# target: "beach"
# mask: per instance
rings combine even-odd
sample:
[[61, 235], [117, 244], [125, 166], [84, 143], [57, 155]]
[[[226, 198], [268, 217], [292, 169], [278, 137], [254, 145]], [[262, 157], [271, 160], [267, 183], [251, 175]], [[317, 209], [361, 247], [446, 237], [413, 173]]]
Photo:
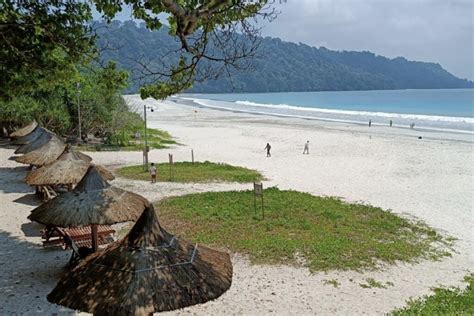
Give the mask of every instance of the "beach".
[[[384, 266], [376, 271], [333, 271], [313, 273], [302, 267], [252, 265], [242, 254], [232, 254], [234, 277], [231, 289], [215, 301], [173, 312], [168, 314], [246, 314], [250, 315], [273, 314], [382, 314], [405, 305], [407, 300], [429, 294], [434, 286], [463, 286], [463, 277], [474, 270], [474, 135], [379, 126], [371, 127], [353, 124], [222, 111], [200, 107], [188, 100], [174, 98], [161, 102], [150, 99], [143, 101], [137, 96], [125, 96], [130, 107], [142, 114], [144, 104], [155, 107], [154, 112], [148, 112], [148, 127], [166, 130], [174, 136], [180, 145], [150, 152], [150, 162], [166, 162], [171, 152], [175, 161], [191, 161], [191, 149], [197, 161], [223, 162], [258, 170], [268, 179], [263, 182], [264, 187], [277, 186], [281, 189], [293, 189], [317, 195], [339, 197], [345, 201], [366, 203], [386, 209], [405, 217], [423, 221], [444, 234], [457, 238], [452, 256], [436, 262], [424, 260], [418, 263]], [[13, 149], [0, 148], [0, 290], [0, 314], [66, 314], [75, 312], [49, 303], [45, 297], [54, 287], [70, 255], [69, 251], [42, 248], [38, 225], [27, 220], [30, 211], [41, 202], [34, 198], [34, 190], [25, 184], [26, 167], [7, 159], [13, 155]], [[253, 184], [216, 183], [194, 184], [164, 183], [153, 184], [117, 178], [112, 184], [142, 195], [153, 202], [164, 197], [196, 192], [251, 189]], [[124, 165], [141, 164], [142, 152], [90, 152], [95, 162], [113, 168]], [[360, 287], [368, 277], [394, 284], [386, 289]], [[267, 158], [264, 149], [267, 142], [272, 145], [272, 157]], [[305, 141], [310, 141], [310, 155], [302, 155]], [[338, 288], [324, 281], [336, 279], [340, 284]]]

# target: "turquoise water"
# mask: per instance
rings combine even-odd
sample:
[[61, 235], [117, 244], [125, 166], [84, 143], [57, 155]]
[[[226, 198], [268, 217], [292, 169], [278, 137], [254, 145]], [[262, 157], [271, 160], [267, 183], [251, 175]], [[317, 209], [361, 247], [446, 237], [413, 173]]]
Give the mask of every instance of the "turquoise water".
[[307, 92], [275, 93], [204, 94], [185, 94], [180, 97], [191, 99], [201, 106], [243, 112], [305, 118], [347, 122], [364, 124], [371, 120], [374, 125], [388, 125], [391, 119], [395, 126], [405, 127], [413, 123], [418, 128], [451, 130], [465, 132], [473, 132], [474, 122], [474, 89], [434, 89], [432, 90], [391, 90], [369, 91]]

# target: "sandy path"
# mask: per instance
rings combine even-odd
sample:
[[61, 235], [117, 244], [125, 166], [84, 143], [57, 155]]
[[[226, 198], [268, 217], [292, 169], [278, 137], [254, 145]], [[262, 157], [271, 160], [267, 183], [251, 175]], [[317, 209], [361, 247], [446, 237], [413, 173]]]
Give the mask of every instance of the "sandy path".
[[[458, 238], [457, 249], [459, 253], [441, 262], [424, 262], [412, 265], [404, 264], [388, 267], [380, 271], [361, 274], [354, 272], [336, 272], [311, 274], [302, 268], [251, 265], [243, 256], [234, 256], [234, 279], [231, 289], [216, 301], [171, 313], [224, 314], [381, 314], [403, 305], [409, 297], [427, 294], [433, 285], [459, 286], [463, 278], [474, 265], [474, 221], [473, 214], [474, 164], [472, 136], [414, 131], [374, 127], [369, 130], [365, 127], [303, 120], [282, 119], [200, 109], [195, 120], [192, 107], [167, 102], [159, 104], [156, 111], [149, 114], [149, 125], [168, 130], [184, 145], [165, 150], [153, 150], [150, 156], [152, 161], [159, 162], [166, 161], [168, 153], [173, 153], [176, 161], [190, 159], [190, 148], [194, 149], [196, 159], [225, 162], [260, 170], [269, 179], [264, 186], [278, 185], [281, 189], [292, 188], [317, 194], [338, 196], [351, 201], [362, 201], [422, 219], [434, 227]], [[0, 149], [0, 161], [5, 164], [0, 170], [0, 274], [2, 282], [0, 288], [0, 314], [59, 311], [59, 307], [47, 303], [45, 297], [54, 285], [68, 254], [61, 251], [46, 251], [41, 248], [38, 237], [26, 237], [21, 227], [33, 206], [17, 200], [32, 191], [20, 181], [26, 172], [15, 163], [6, 159], [12, 154], [12, 150]], [[154, 200], [165, 196], [210, 190], [246, 189], [246, 185], [220, 183], [212, 184], [152, 184], [116, 179], [115, 184]], [[108, 165], [135, 164], [141, 162], [141, 153], [108, 153], [91, 153], [96, 162]], [[387, 289], [364, 289], [359, 286], [368, 277], [395, 284]], [[266, 159], [263, 148], [268, 140], [273, 146], [273, 157]], [[303, 142], [310, 140], [311, 155], [301, 156]], [[324, 284], [324, 280], [336, 279], [342, 284], [337, 288]], [[140, 108], [142, 101], [130, 96], [129, 101]], [[158, 104], [148, 100], [148, 104]]]

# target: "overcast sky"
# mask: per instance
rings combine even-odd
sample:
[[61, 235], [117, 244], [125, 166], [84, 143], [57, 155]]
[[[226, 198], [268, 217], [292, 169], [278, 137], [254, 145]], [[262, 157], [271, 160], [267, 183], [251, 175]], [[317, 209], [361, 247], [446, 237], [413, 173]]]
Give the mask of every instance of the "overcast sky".
[[281, 13], [276, 20], [264, 28], [263, 35], [282, 38], [287, 41], [300, 42], [313, 46], [324, 46], [329, 49], [342, 50], [370, 51], [388, 57], [402, 56], [412, 60], [439, 62], [445, 69], [462, 78], [474, 79], [474, 42], [474, 0], [289, 0], [279, 6]]
[[[410, 60], [428, 61], [440, 63], [445, 69], [462, 78], [474, 79], [474, 33], [474, 0], [288, 0], [278, 6], [281, 12], [278, 18], [263, 29], [263, 36], [278, 37], [287, 41], [300, 42], [317, 47], [324, 46], [329, 49], [342, 50], [370, 51], [388, 57], [403, 56]], [[123, 21], [130, 18], [130, 10], [125, 10], [118, 18]]]

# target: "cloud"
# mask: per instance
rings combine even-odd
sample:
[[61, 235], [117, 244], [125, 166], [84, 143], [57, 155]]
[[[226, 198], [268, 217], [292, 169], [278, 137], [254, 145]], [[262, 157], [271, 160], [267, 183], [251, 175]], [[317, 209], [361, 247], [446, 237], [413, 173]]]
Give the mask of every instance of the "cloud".
[[277, 37], [287, 41], [300, 42], [316, 46], [324, 46], [331, 49], [364, 51], [369, 50], [375, 53], [389, 57], [403, 56], [411, 60], [429, 61], [439, 63], [449, 71], [462, 78], [474, 79], [473, 68], [474, 44], [474, 1], [468, 0], [336, 0], [289, 0], [277, 6], [283, 12], [276, 20], [264, 27], [263, 35]]

